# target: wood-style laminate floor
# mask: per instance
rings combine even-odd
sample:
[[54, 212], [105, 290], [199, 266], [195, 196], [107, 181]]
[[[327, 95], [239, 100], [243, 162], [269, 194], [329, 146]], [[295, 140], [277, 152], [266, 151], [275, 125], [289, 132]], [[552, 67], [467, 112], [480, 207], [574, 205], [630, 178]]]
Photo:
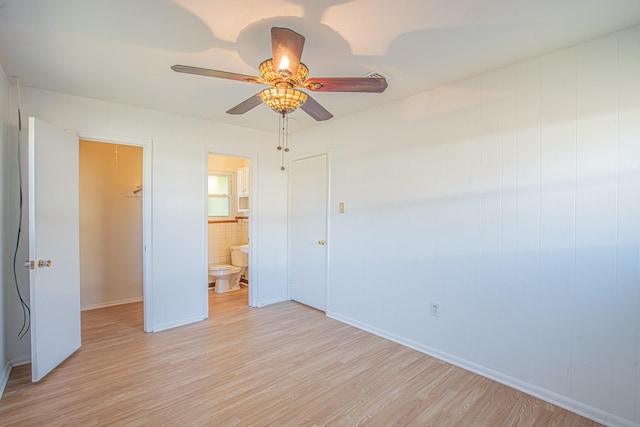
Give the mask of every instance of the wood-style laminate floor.
[[594, 426], [598, 424], [515, 390], [410, 349], [326, 317], [323, 313], [293, 302], [285, 302], [262, 308], [248, 308], [246, 290], [220, 295], [210, 292], [210, 320], [154, 334], [142, 332], [142, 304], [137, 303], [88, 311], [82, 313], [83, 343], [82, 348], [38, 384], [31, 384], [29, 365], [14, 368], [0, 405], [0, 426], [355, 426]]

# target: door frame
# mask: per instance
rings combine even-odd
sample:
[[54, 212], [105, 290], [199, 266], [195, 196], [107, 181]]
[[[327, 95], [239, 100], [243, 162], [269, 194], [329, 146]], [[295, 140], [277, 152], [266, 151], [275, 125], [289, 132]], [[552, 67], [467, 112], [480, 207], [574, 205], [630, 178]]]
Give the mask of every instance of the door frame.
[[330, 232], [331, 228], [330, 225], [331, 217], [330, 213], [331, 199], [331, 155], [328, 150], [323, 152], [311, 153], [294, 158], [290, 158], [287, 164], [287, 236], [287, 298], [291, 300], [291, 273], [292, 264], [291, 260], [292, 256], [291, 253], [292, 241], [291, 222], [292, 214], [291, 210], [292, 202], [291, 204], [292, 191], [291, 187], [292, 183], [290, 172], [292, 162], [320, 156], [326, 156], [326, 200], [325, 213], [326, 217], [325, 226], [326, 249], [325, 296], [325, 306], [324, 313], [329, 313], [329, 301], [330, 291], [329, 287], [330, 269], [330, 253], [331, 247]]
[[[249, 231], [249, 253], [248, 266], [249, 270], [248, 305], [251, 307], [258, 307], [258, 292], [259, 286], [258, 275], [254, 266], [258, 265], [257, 259], [258, 235], [257, 231], [258, 191], [258, 181], [257, 177], [258, 163], [258, 156], [234, 152], [221, 151], [211, 147], [205, 149], [203, 185], [203, 224], [205, 224], [203, 236], [203, 246], [205, 266], [204, 272], [208, 272], [208, 206], [206, 202], [208, 197], [209, 155], [213, 155], [245, 159], [249, 160], [249, 168], [251, 181], [250, 188]], [[203, 312], [205, 318], [209, 318], [208, 289], [208, 274], [205, 273], [205, 277], [203, 289]], [[237, 176], [234, 175], [233, 186], [236, 186], [236, 180]]]
[[88, 132], [76, 131], [79, 139], [84, 140], [117, 145], [123, 145], [141, 147], [143, 151], [142, 180], [142, 245], [143, 251], [142, 255], [143, 269], [143, 304], [144, 332], [153, 332], [153, 304], [152, 235], [152, 158], [153, 141], [150, 139], [115, 136]]

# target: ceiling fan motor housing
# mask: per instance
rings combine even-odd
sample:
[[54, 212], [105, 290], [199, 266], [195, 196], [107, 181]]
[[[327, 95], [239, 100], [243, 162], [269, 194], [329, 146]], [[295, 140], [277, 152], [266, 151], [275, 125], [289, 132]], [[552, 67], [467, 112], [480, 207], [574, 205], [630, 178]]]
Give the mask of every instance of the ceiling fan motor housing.
[[281, 70], [280, 72], [276, 72], [273, 67], [273, 62], [271, 58], [262, 62], [259, 67], [259, 72], [263, 79], [264, 83], [276, 86], [280, 83], [287, 82], [291, 87], [296, 86], [302, 86], [308, 77], [309, 71], [307, 67], [302, 63], [299, 64], [297, 73], [293, 75], [286, 69]]

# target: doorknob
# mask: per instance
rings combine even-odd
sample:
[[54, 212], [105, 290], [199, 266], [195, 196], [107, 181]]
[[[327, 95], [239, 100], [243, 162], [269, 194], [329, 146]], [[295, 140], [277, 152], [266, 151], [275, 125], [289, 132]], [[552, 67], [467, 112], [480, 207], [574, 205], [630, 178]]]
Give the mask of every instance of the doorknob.
[[45, 260], [47, 261], [41, 260], [39, 260], [38, 263], [38, 267], [40, 268], [47, 267], [51, 267], [52, 263], [51, 260]]
[[325, 243], [325, 240], [319, 240], [318, 243], [320, 245], [325, 245], [326, 241]]

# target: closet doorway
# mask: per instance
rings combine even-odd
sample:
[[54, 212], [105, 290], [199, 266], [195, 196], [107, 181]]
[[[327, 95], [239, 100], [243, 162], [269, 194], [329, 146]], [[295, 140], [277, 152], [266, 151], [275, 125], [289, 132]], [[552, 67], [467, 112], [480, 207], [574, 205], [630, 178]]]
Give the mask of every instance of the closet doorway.
[[[80, 139], [79, 146], [79, 203], [81, 310], [88, 310], [130, 303], [143, 303], [145, 291], [144, 221], [145, 201], [143, 194], [143, 178], [144, 146]], [[144, 321], [146, 330], [147, 320], [145, 312]]]

